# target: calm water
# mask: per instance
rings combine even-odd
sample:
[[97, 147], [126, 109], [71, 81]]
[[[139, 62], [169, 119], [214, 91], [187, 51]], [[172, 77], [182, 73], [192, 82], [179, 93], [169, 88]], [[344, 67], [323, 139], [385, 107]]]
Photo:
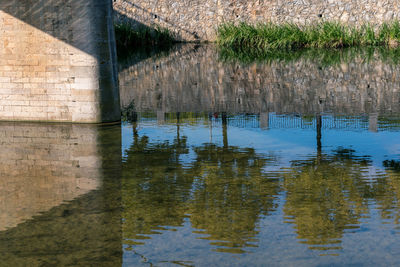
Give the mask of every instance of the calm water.
[[253, 62], [232, 60], [217, 52], [214, 47], [189, 45], [174, 49], [168, 53], [151, 55], [134, 55], [120, 64], [121, 91], [125, 122], [121, 125], [111, 126], [20, 123], [0, 123], [1, 149], [0, 160], [0, 266], [306, 266], [379, 266], [400, 264], [400, 141], [400, 67], [373, 50], [367, 61], [364, 53], [342, 52], [333, 62], [321, 64], [307, 56], [288, 60], [276, 59]]

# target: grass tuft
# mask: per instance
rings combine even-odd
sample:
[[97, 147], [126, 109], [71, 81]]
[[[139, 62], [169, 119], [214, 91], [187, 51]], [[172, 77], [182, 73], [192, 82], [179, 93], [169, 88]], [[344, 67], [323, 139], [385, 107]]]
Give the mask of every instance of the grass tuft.
[[283, 49], [290, 50], [302, 48], [341, 48], [363, 46], [382, 46], [397, 47], [400, 43], [400, 22], [396, 21], [391, 23], [385, 23], [376, 30], [371, 25], [367, 24], [360, 27], [355, 27], [347, 26], [337, 22], [324, 22], [307, 26], [301, 27], [297, 25], [288, 23], [282, 24], [278, 24], [268, 23], [253, 25], [242, 23], [237, 24], [229, 23], [222, 24], [217, 31], [217, 42], [219, 46], [237, 49], [250, 48], [264, 51], [274, 51]]

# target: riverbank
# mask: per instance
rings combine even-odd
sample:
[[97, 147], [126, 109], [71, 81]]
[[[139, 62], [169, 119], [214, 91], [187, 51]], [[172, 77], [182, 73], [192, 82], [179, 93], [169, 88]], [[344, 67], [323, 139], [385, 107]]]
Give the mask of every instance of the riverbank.
[[253, 49], [261, 51], [271, 51], [283, 49], [289, 50], [293, 49], [310, 48], [338, 48], [368, 46], [375, 46], [398, 47], [400, 43], [400, 22], [397, 21], [389, 23], [384, 23], [378, 29], [374, 29], [371, 25], [366, 24], [359, 27], [354, 27], [341, 24], [337, 22], [324, 22], [301, 27], [295, 24], [278, 24], [268, 23], [253, 25], [246, 23], [232, 24], [234, 23], [225, 23], [218, 27], [217, 32], [217, 44], [221, 47], [237, 49]]

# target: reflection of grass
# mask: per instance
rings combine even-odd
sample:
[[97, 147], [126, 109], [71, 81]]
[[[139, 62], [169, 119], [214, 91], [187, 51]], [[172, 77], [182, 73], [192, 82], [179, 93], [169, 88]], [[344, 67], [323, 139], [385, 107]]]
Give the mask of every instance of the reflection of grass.
[[119, 51], [130, 50], [128, 49], [147, 46], [168, 47], [172, 45], [174, 41], [172, 34], [168, 29], [161, 27], [157, 25], [153, 28], [152, 27], [144, 26], [133, 27], [127, 23], [119, 23], [115, 25], [115, 31], [116, 37], [117, 47]]
[[241, 62], [248, 63], [259, 61], [267, 62], [278, 61], [295, 61], [301, 58], [315, 61], [323, 65], [333, 65], [352, 60], [357, 57], [362, 58], [367, 61], [373, 59], [375, 51], [383, 61], [391, 61], [395, 64], [400, 63], [400, 22], [395, 22], [388, 24], [383, 24], [379, 29], [375, 30], [370, 26], [366, 25], [356, 28], [332, 22], [326, 22], [302, 27], [292, 24], [287, 24], [279, 25], [270, 23], [268, 24], [259, 24], [255, 26], [243, 23], [237, 25], [231, 24], [224, 24], [218, 28], [218, 42], [220, 53], [220, 58], [224, 61], [228, 61], [237, 60]]
[[394, 64], [400, 64], [400, 48], [392, 49], [378, 48], [379, 54], [381, 58], [384, 62], [390, 62]]
[[399, 116], [379, 116], [378, 119], [378, 128], [379, 130], [390, 131], [398, 131], [400, 127], [400, 120]]
[[361, 59], [365, 62], [369, 62], [378, 59], [388, 63], [396, 64], [400, 64], [400, 48], [394, 49], [388, 49], [384, 47], [360, 47], [340, 49], [323, 49], [307, 48], [295, 50], [289, 50], [266, 51], [258, 49], [236, 48], [219, 47], [219, 59], [223, 62], [234, 62], [236, 61], [247, 64], [256, 62], [269, 63], [280, 61], [285, 62], [294, 62], [300, 60], [306, 60], [315, 62], [322, 66], [328, 66], [337, 65], [343, 63], [347, 63], [357, 58]]
[[221, 46], [235, 48], [241, 47], [256, 48], [265, 51], [271, 51], [281, 49], [314, 48], [337, 48], [361, 46], [397, 46], [400, 41], [400, 24], [398, 21], [391, 23], [384, 23], [380, 28], [376, 30], [370, 25], [364, 25], [360, 27], [353, 27], [344, 25], [337, 22], [325, 22], [301, 27], [297, 25], [288, 23], [279, 25], [271, 23], [252, 25], [245, 23], [235, 24], [231, 23], [227, 23], [220, 26], [217, 31], [218, 37], [217, 43]]

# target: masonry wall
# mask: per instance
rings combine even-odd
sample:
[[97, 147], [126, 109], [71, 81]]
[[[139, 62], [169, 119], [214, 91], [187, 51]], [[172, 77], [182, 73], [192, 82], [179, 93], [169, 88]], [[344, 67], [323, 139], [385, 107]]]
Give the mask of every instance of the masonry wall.
[[115, 40], [112, 24], [112, 0], [9, 0], [0, 2], [0, 120], [19, 121], [53, 121], [76, 122], [101, 122], [118, 121], [120, 117], [116, 64]]
[[215, 40], [215, 28], [223, 22], [236, 22], [245, 21], [251, 23], [265, 22], [270, 21], [278, 23], [283, 23], [287, 22], [299, 24], [305, 24], [323, 20], [330, 20], [357, 25], [364, 23], [378, 24], [400, 18], [400, 2], [396, 0], [200, 0], [115, 0], [114, 5], [118, 20], [126, 20], [136, 25], [141, 24], [150, 26], [156, 24], [169, 28], [180, 40]]

